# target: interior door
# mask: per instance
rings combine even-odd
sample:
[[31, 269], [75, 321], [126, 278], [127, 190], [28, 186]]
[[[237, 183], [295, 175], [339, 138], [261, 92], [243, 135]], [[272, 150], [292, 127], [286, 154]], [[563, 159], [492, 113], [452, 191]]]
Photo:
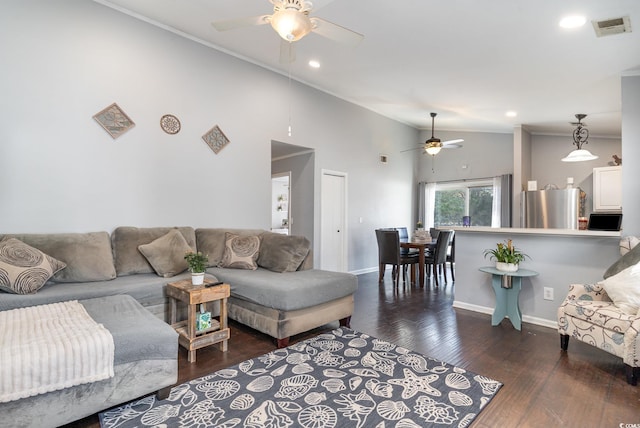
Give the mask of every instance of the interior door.
[[346, 261], [347, 247], [346, 212], [346, 184], [347, 178], [346, 173], [322, 170], [321, 191], [321, 252], [320, 263], [323, 270], [343, 272], [347, 271], [347, 259]]

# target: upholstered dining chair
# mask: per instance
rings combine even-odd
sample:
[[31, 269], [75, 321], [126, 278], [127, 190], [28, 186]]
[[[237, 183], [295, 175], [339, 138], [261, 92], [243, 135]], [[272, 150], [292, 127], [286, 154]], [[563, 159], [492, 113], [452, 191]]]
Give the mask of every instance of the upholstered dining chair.
[[[409, 241], [409, 237], [408, 228], [406, 227], [396, 227], [395, 229], [398, 231], [399, 235], [400, 242], [405, 242]], [[407, 248], [401, 247], [400, 252], [401, 250], [401, 255], [406, 255], [412, 253], [418, 254], [418, 249], [412, 248]]]
[[412, 280], [415, 276], [415, 271], [413, 268], [418, 262], [418, 254], [401, 254], [400, 240], [398, 230], [378, 229], [375, 232], [378, 245], [379, 261], [379, 282], [383, 282], [386, 266], [389, 264], [393, 266], [392, 271], [392, 277], [394, 284], [398, 283], [400, 270], [401, 266], [403, 271], [403, 281], [406, 281], [406, 267], [412, 264]]
[[453, 232], [448, 249], [447, 254], [447, 258], [446, 260], [449, 265], [451, 273], [452, 281], [455, 281], [455, 246], [456, 236], [455, 231], [451, 231]]
[[435, 249], [426, 256], [425, 261], [428, 272], [432, 271], [435, 278], [436, 286], [439, 286], [439, 268], [442, 268], [445, 284], [447, 281], [446, 267], [447, 259], [447, 253], [454, 231], [450, 230], [439, 230], [438, 236], [435, 245]]

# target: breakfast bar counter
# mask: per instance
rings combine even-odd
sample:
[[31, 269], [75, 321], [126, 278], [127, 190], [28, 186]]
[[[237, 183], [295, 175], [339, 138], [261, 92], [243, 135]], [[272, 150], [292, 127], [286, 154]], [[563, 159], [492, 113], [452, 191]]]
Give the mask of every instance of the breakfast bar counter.
[[[494, 248], [497, 243], [513, 240], [513, 245], [528, 256], [520, 267], [538, 272], [539, 276], [522, 278], [522, 288], [519, 301], [523, 321], [553, 328], [557, 327], [557, 309], [566, 296], [570, 283], [594, 283], [602, 280], [604, 271], [620, 257], [619, 248], [620, 232], [592, 231], [582, 230], [472, 227], [454, 227], [456, 234], [456, 274], [454, 307], [492, 314], [496, 303], [491, 277], [477, 270], [494, 262], [484, 257], [484, 250]], [[547, 288], [547, 297], [551, 296], [552, 300], [543, 299], [545, 288]]]

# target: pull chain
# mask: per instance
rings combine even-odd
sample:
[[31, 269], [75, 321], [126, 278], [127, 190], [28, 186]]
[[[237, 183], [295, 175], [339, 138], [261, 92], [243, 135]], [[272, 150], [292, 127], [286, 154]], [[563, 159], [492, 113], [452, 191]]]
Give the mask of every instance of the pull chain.
[[292, 42], [289, 42], [288, 71], [288, 90], [289, 94], [288, 107], [288, 136], [290, 137], [292, 136], [291, 115], [292, 107], [291, 109], [292, 100], [291, 77], [291, 58]]

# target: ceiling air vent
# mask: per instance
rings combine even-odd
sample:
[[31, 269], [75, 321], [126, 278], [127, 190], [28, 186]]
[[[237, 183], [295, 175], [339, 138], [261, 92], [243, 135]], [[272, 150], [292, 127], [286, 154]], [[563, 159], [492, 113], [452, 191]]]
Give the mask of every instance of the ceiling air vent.
[[623, 17], [609, 19], [598, 21], [592, 21], [593, 26], [597, 37], [600, 37], [618, 34], [631, 32], [630, 19], [628, 15]]

